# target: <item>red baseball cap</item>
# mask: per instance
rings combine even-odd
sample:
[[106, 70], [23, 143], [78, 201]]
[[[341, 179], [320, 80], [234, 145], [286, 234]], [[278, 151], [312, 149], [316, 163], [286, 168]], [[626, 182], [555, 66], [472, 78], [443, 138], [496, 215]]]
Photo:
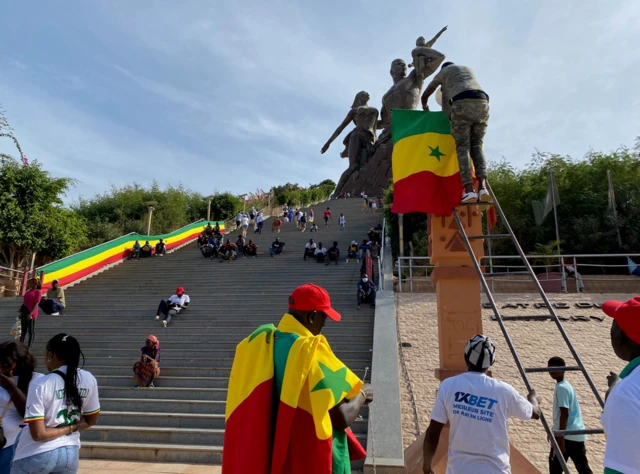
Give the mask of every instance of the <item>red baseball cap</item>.
[[602, 304], [602, 311], [606, 314], [614, 319], [618, 325], [629, 338], [636, 343], [640, 344], [640, 297], [635, 297], [625, 302], [610, 300]]
[[322, 287], [312, 284], [304, 284], [295, 289], [289, 297], [289, 309], [304, 311], [323, 311], [328, 317], [334, 321], [341, 321], [341, 315], [331, 307], [330, 297], [327, 291]]
[[183, 287], [178, 287], [176, 290], [176, 294], [179, 295], [183, 294], [185, 290], [184, 289]]

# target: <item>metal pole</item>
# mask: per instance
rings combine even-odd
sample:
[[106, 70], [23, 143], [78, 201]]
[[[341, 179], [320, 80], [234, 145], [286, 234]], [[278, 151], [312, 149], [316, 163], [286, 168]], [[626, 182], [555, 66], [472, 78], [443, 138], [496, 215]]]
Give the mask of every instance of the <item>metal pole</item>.
[[[490, 268], [490, 273], [494, 273], [493, 267], [492, 254], [492, 239], [488, 239], [487, 243], [488, 247], [489, 264]], [[487, 217], [487, 236], [491, 235], [491, 231], [489, 227], [489, 222]], [[495, 278], [492, 278], [491, 281], [491, 290], [495, 292], [494, 283]], [[507, 271], [508, 273], [508, 269], [507, 267]]]
[[412, 260], [413, 260], [412, 256], [410, 257], [409, 258], [409, 268], [410, 286], [410, 291], [412, 294], [413, 290], [413, 285], [412, 266]]
[[151, 223], [153, 208], [154, 207], [149, 206], [148, 209], [148, 221], [147, 232], [147, 236], [149, 236], [150, 235]]
[[401, 261], [401, 257], [398, 257], [398, 283], [399, 291], [401, 294], [402, 290], [402, 272]]
[[609, 190], [609, 198], [613, 213], [616, 228], [619, 247], [622, 247], [622, 243], [619, 225], [618, 221], [615, 197], [612, 180], [611, 174], [610, 170], [607, 170], [607, 174]]
[[404, 256], [404, 242], [403, 221], [403, 214], [398, 214], [399, 232], [399, 242], [400, 256]]
[[22, 287], [20, 293], [23, 297], [26, 292], [27, 283], [29, 278], [29, 272], [30, 270], [28, 266], [25, 266], [24, 268], [22, 284]]
[[207, 216], [207, 221], [210, 221], [211, 202], [211, 199], [208, 199], [208, 203]]
[[573, 264], [574, 272], [576, 283], [576, 289], [577, 293], [580, 293], [578, 277], [578, 274], [577, 263], [575, 255], [573, 257]]
[[554, 217], [555, 225], [556, 238], [558, 245], [558, 252], [560, 256], [561, 261], [562, 283], [562, 292], [567, 293], [566, 284], [566, 276], [564, 266], [562, 259], [562, 254], [560, 244], [560, 239], [556, 207], [556, 202], [555, 198], [556, 188], [554, 176], [552, 170], [550, 170], [550, 180], [552, 201]]

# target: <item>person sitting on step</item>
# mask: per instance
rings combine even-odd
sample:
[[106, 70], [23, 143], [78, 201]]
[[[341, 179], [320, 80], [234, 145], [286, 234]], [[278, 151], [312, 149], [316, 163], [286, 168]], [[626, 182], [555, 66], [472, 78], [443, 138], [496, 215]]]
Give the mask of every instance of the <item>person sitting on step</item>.
[[359, 263], [358, 247], [356, 240], [352, 241], [348, 248], [346, 261], [348, 264], [349, 260], [355, 259], [354, 260]]
[[131, 250], [131, 254], [129, 255], [129, 259], [139, 259], [141, 255], [141, 246], [138, 240], [136, 240]]
[[213, 229], [210, 222], [208, 222], [207, 225], [204, 230], [204, 234], [208, 237], [209, 237], [212, 235], [213, 231]]
[[147, 240], [144, 246], [142, 246], [140, 254], [141, 257], [151, 257], [153, 252], [153, 248], [149, 240]]
[[245, 257], [252, 257], [257, 258], [257, 249], [258, 247], [256, 243], [251, 239], [250, 239], [248, 243], [244, 247], [244, 253]]
[[215, 238], [211, 237], [209, 241], [200, 247], [200, 250], [202, 254], [205, 258], [215, 258], [216, 255], [217, 257], [217, 247]]
[[245, 238], [241, 235], [240, 234], [236, 240], [235, 244], [237, 248], [237, 253], [240, 257], [240, 255], [244, 257], [244, 249], [246, 242]]
[[369, 251], [371, 247], [370, 242], [368, 239], [363, 239], [363, 241], [362, 245], [360, 245], [359, 249], [361, 253], [361, 254], [360, 258], [363, 259], [367, 251]]
[[229, 238], [227, 239], [224, 245], [221, 246], [218, 252], [219, 260], [221, 263], [223, 259], [230, 262], [236, 258], [238, 254], [238, 249], [235, 243], [231, 243]]
[[222, 235], [221, 229], [219, 224], [217, 222], [213, 229], [213, 233], [215, 237], [220, 238]]
[[326, 258], [327, 252], [327, 250], [320, 241], [314, 253], [314, 257], [315, 257], [317, 263], [324, 263]]
[[160, 374], [160, 347], [158, 337], [151, 335], [146, 338], [145, 345], [141, 349], [141, 359], [135, 363], [133, 367], [135, 387], [137, 388], [142, 387], [154, 387], [154, 380], [158, 378]]
[[46, 291], [46, 296], [42, 298], [39, 304], [40, 308], [48, 315], [56, 316], [66, 307], [64, 290], [59, 285], [59, 280], [52, 280], [52, 286]]
[[156, 244], [155, 249], [155, 255], [158, 256], [164, 256], [166, 253], [166, 245], [163, 240], [164, 239], [159, 239], [159, 242]]
[[310, 229], [310, 232], [318, 232], [318, 230], [319, 230], [317, 225], [315, 224], [317, 223], [313, 223]]
[[190, 302], [189, 296], [185, 294], [185, 291], [183, 287], [178, 287], [175, 294], [166, 300], [162, 300], [159, 304], [155, 320], [160, 320], [160, 314], [164, 315], [164, 318], [162, 322], [163, 327], [167, 327], [172, 318], [182, 310], [187, 308]]
[[311, 240], [305, 245], [303, 260], [307, 260], [307, 257], [315, 258], [315, 251], [317, 247], [317, 246], [313, 239], [309, 239]]
[[327, 258], [326, 265], [329, 265], [330, 262], [335, 261], [335, 266], [336, 264], [337, 266], [340, 255], [340, 251], [338, 248], [338, 242], [334, 240], [333, 245], [333, 246], [328, 249], [327, 254]]
[[377, 288], [374, 282], [370, 281], [366, 273], [363, 273], [361, 279], [358, 283], [357, 288], [357, 308], [360, 309], [361, 303], [369, 303], [373, 309], [375, 306], [375, 300]]
[[270, 248], [269, 249], [270, 256], [272, 257], [275, 255], [281, 254], [285, 245], [285, 243], [281, 242], [279, 238], [277, 237]]

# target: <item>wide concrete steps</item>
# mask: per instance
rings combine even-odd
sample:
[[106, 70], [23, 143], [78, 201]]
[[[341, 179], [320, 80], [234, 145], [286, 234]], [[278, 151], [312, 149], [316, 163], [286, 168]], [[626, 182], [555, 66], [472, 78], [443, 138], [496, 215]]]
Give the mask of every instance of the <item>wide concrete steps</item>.
[[[40, 315], [36, 325], [36, 341], [32, 351], [39, 362], [44, 358], [44, 345], [49, 338], [62, 331], [78, 337], [85, 356], [85, 366], [98, 380], [102, 412], [99, 424], [82, 434], [82, 457], [106, 459], [217, 464], [221, 461], [227, 388], [236, 345], [260, 324], [277, 324], [286, 309], [288, 296], [297, 285], [310, 282], [324, 286], [332, 297], [332, 305], [344, 316], [340, 323], [329, 322], [323, 331], [337, 356], [360, 377], [370, 381], [373, 338], [374, 311], [367, 306], [357, 311], [355, 290], [361, 264], [341, 262], [327, 266], [303, 258], [304, 244], [312, 238], [328, 247], [336, 240], [344, 255], [351, 240], [361, 243], [368, 230], [381, 221], [382, 215], [362, 214], [360, 199], [330, 201], [334, 219], [327, 229], [321, 217], [316, 219], [321, 231], [317, 233], [299, 232], [292, 223], [286, 223], [278, 236], [286, 245], [283, 254], [270, 258], [267, 250], [275, 236], [268, 220], [262, 235], [248, 234], [256, 241], [262, 254], [257, 258], [239, 259], [231, 263], [203, 258], [195, 244], [188, 245], [165, 257], [124, 262], [67, 290], [67, 309], [59, 316]], [[161, 344], [161, 375], [155, 382], [156, 388], [134, 388], [132, 366], [140, 357], [140, 349], [149, 333], [158, 336]], [[158, 302], [174, 293], [177, 286], [184, 286], [191, 299], [190, 307], [173, 318], [169, 327], [163, 328], [155, 318]], [[16, 299], [0, 299], [0, 330], [8, 334], [21, 302]], [[359, 420], [351, 427], [365, 445], [369, 410], [364, 407]], [[342, 211], [347, 218], [347, 230], [339, 230], [336, 219]], [[324, 207], [313, 208], [320, 216]], [[234, 242], [237, 235], [235, 231], [230, 236]]]

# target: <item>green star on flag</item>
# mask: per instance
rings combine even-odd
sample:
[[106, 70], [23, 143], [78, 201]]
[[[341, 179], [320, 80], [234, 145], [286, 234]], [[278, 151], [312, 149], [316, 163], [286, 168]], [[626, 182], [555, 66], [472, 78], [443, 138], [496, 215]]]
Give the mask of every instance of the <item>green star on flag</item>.
[[324, 376], [313, 388], [311, 392], [327, 389], [331, 390], [335, 401], [340, 400], [343, 392], [348, 393], [353, 389], [346, 379], [347, 373], [347, 368], [343, 366], [342, 368], [335, 371], [333, 371], [322, 363], [318, 361], [318, 364]]
[[442, 156], [444, 156], [446, 155], [439, 150], [439, 146], [434, 147], [428, 146], [428, 147], [431, 151], [432, 152], [428, 155], [431, 156], [436, 157], [439, 162]]

